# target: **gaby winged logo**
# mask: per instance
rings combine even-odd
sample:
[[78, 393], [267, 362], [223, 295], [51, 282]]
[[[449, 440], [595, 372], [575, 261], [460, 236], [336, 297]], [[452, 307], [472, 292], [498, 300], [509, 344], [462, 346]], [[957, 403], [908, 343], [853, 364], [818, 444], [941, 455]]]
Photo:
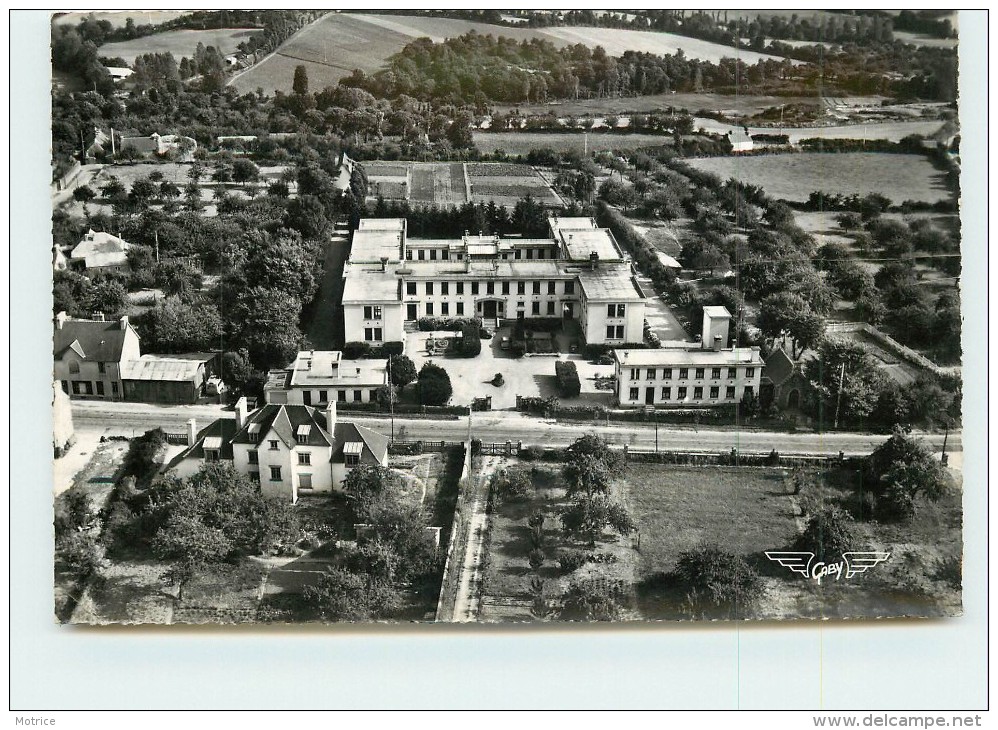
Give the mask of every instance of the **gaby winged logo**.
[[849, 579], [889, 559], [892, 553], [880, 551], [851, 551], [843, 553], [841, 562], [815, 562], [815, 554], [811, 552], [785, 551], [766, 551], [766, 557], [794, 572], [815, 580], [820, 584], [823, 578]]

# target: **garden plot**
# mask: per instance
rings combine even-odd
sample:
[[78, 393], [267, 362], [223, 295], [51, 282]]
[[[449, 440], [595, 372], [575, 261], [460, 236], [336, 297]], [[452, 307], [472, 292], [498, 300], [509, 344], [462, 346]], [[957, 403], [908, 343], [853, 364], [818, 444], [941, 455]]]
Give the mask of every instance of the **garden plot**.
[[414, 203], [445, 205], [459, 205], [467, 202], [467, 193], [462, 163], [413, 163], [411, 177], [410, 200]]

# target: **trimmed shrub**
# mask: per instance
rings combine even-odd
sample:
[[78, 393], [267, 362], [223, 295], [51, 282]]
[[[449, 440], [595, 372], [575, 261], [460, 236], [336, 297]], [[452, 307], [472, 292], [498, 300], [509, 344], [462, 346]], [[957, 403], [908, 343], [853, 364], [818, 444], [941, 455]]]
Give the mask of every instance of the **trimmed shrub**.
[[344, 359], [353, 360], [365, 358], [370, 356], [372, 349], [370, 343], [358, 341], [344, 343], [342, 350], [342, 355]]
[[458, 352], [459, 356], [467, 358], [478, 356], [481, 352], [481, 344], [480, 329], [477, 324], [465, 324], [462, 329], [462, 335], [458, 343]]
[[573, 572], [584, 566], [588, 562], [588, 558], [587, 554], [581, 551], [571, 551], [562, 554], [558, 560], [559, 566], [562, 572], [566, 574]]
[[405, 349], [403, 341], [390, 341], [382, 344], [381, 351], [382, 356], [386, 358], [399, 356], [403, 354]]
[[444, 406], [452, 396], [453, 390], [449, 376], [444, 369], [428, 361], [423, 366], [419, 373], [418, 382], [418, 394], [421, 405]]
[[577, 397], [581, 391], [581, 383], [575, 362], [571, 361], [555, 361], [555, 370], [560, 397], [569, 398]]

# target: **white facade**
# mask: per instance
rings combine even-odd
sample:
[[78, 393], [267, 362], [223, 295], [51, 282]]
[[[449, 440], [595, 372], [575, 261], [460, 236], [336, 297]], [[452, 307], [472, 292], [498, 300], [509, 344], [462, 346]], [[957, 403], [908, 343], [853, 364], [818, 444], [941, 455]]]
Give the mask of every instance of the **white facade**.
[[229, 460], [236, 471], [258, 482], [264, 495], [289, 499], [295, 503], [302, 494], [326, 493], [341, 490], [348, 470], [359, 464], [387, 464], [388, 439], [372, 430], [349, 423], [337, 423], [335, 400], [322, 411], [304, 406], [267, 405], [251, 413], [246, 413], [246, 398], [237, 401], [235, 418], [217, 419], [200, 432], [193, 418], [188, 422], [188, 448], [169, 463], [164, 469], [184, 479], [192, 476], [206, 463]]
[[[403, 219], [363, 219], [354, 233], [350, 256], [344, 271], [343, 309], [346, 341], [386, 342], [404, 340], [405, 324], [425, 317], [446, 318], [481, 318], [487, 321], [539, 318], [558, 318], [580, 321], [587, 344], [638, 342], [643, 340], [644, 294], [636, 284], [630, 263], [622, 254], [611, 233], [588, 218], [550, 218], [550, 237], [539, 239], [506, 238], [467, 234], [459, 239], [408, 240]], [[609, 305], [622, 306], [620, 317], [610, 315]]]
[[339, 351], [304, 350], [298, 353], [295, 361], [286, 369], [270, 371], [264, 389], [265, 401], [270, 404], [286, 404], [325, 407], [331, 400], [340, 403], [368, 403], [377, 401], [377, 391], [388, 383], [387, 359], [343, 360]]
[[700, 343], [671, 342], [658, 349], [619, 349], [614, 352], [617, 402], [622, 406], [703, 407], [738, 404], [747, 396], [758, 397], [764, 364], [758, 347], [727, 347], [728, 336], [731, 316], [724, 307], [709, 306], [704, 308], [704, 318]]

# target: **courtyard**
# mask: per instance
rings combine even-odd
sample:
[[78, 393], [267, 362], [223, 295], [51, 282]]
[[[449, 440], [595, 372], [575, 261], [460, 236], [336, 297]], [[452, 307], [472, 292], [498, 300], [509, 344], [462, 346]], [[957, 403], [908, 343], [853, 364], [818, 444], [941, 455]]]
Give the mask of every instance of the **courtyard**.
[[[432, 354], [428, 351], [427, 340], [460, 336], [455, 332], [409, 332], [405, 344], [405, 354], [412, 359], [418, 371], [429, 360], [446, 369], [454, 389], [450, 404], [461, 405], [471, 404], [473, 398], [491, 396], [493, 410], [516, 408], [516, 395], [527, 397], [558, 397], [554, 361], [559, 360], [571, 360], [576, 363], [581, 383], [581, 392], [577, 398], [561, 399], [567, 405], [596, 405], [613, 406], [613, 391], [597, 389], [595, 377], [610, 378], [614, 376], [614, 365], [596, 365], [584, 359], [581, 355], [569, 353], [568, 338], [556, 332], [554, 340], [559, 352], [547, 354], [529, 354], [519, 358], [502, 348], [503, 337], [512, 338], [512, 327], [500, 327], [490, 339], [482, 338], [482, 351], [477, 357], [469, 358]], [[492, 380], [497, 373], [501, 373], [504, 381], [500, 386], [493, 385]]]

